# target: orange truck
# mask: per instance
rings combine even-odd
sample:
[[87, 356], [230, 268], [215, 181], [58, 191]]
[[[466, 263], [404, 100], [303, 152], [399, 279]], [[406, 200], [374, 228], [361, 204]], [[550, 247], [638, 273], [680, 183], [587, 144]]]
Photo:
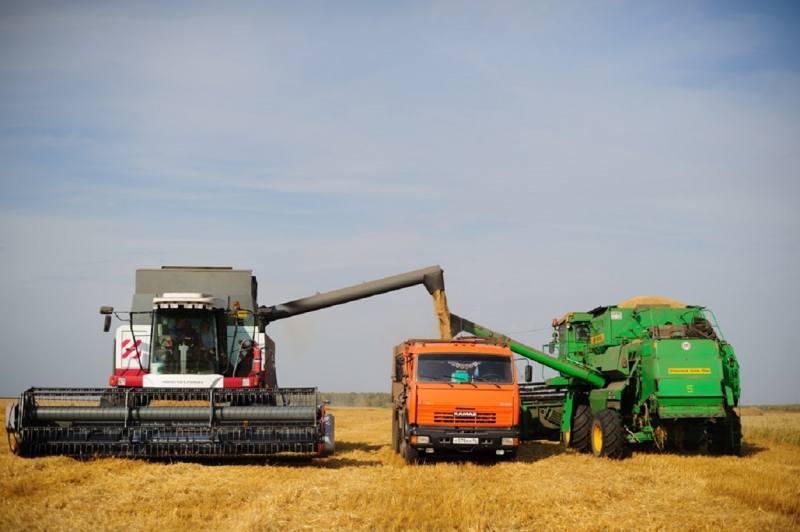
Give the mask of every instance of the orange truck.
[[415, 463], [422, 457], [444, 457], [469, 453], [476, 457], [514, 457], [518, 448], [520, 433], [520, 416], [519, 393], [513, 354], [508, 344], [500, 340], [469, 337], [449, 340], [429, 340], [411, 339], [394, 348], [392, 370], [393, 415], [392, 420], [392, 446], [394, 451], [402, 455], [407, 463]]

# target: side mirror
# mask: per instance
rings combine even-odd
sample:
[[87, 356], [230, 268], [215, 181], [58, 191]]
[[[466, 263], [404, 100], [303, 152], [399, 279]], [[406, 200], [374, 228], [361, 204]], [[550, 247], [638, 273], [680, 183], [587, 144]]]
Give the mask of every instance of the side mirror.
[[110, 330], [111, 320], [111, 315], [113, 312], [113, 307], [109, 306], [100, 306], [100, 314], [105, 315], [104, 324], [104, 329], [103, 327], [104, 332], [108, 332]]
[[525, 382], [529, 382], [528, 383], [532, 381], [532, 366], [528, 365], [526, 365], [524, 372], [524, 378]]

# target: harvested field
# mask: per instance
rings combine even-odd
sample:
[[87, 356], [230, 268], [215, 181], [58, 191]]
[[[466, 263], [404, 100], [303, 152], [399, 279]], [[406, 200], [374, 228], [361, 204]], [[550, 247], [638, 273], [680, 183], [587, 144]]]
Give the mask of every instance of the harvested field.
[[409, 468], [389, 447], [390, 409], [331, 408], [337, 419], [337, 456], [306, 463], [245, 464], [153, 463], [135, 460], [100, 459], [83, 462], [61, 457], [24, 459], [13, 456], [5, 445], [0, 451], [0, 530], [204, 530], [237, 531], [284, 530], [638, 530], [800, 530], [800, 448], [764, 432], [771, 418], [790, 433], [800, 434], [800, 412], [761, 411], [761, 415], [743, 415], [745, 442], [742, 458], [708, 456], [700, 454], [668, 455], [637, 452], [624, 461], [600, 460], [566, 451], [551, 443], [525, 443], [517, 461], [490, 465], [467, 463], [437, 463]]

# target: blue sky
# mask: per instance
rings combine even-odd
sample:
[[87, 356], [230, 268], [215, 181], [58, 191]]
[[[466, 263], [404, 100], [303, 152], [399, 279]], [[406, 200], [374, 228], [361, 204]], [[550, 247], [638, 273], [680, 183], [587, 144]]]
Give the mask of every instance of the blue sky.
[[[0, 17], [0, 293], [7, 303], [0, 312], [0, 396], [15, 395], [29, 386], [103, 386], [110, 371], [111, 335], [102, 333], [98, 306], [129, 307], [135, 269], [169, 264], [222, 265], [253, 269], [259, 280], [261, 304], [274, 304], [434, 264], [443, 266], [451, 310], [505, 333], [546, 328], [553, 317], [649, 293], [711, 307], [743, 364], [743, 401], [752, 404], [800, 402], [800, 358], [793, 351], [794, 310], [800, 295], [800, 217], [796, 205], [800, 192], [800, 10], [794, 2], [612, 2], [437, 2], [169, 3], [2, 3]], [[279, 384], [335, 391], [388, 391], [389, 352], [405, 338], [436, 335], [432, 304], [421, 287], [275, 323], [269, 328], [278, 345]], [[518, 340], [535, 345], [547, 341], [548, 331], [520, 332]]]

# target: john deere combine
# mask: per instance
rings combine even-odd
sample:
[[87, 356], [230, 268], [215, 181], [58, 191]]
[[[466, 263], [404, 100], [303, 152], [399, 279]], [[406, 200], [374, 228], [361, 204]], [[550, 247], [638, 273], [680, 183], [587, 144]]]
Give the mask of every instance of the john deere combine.
[[[732, 347], [724, 339], [710, 310], [700, 306], [686, 306], [670, 299], [645, 297], [632, 299], [614, 306], [599, 307], [587, 312], [572, 312], [553, 322], [554, 332], [547, 354], [509, 339], [512, 351], [558, 371], [560, 375], [544, 382], [521, 386], [522, 432], [525, 439], [559, 438], [564, 445], [582, 451], [592, 451], [595, 456], [622, 457], [627, 444], [651, 443], [660, 448], [695, 449], [704, 444], [714, 454], [739, 454], [741, 447], [741, 423], [734, 407], [738, 406], [740, 394], [739, 367]], [[482, 337], [504, 337], [500, 334], [451, 314], [452, 335], [462, 331]], [[531, 381], [528, 369], [525, 381]]]

